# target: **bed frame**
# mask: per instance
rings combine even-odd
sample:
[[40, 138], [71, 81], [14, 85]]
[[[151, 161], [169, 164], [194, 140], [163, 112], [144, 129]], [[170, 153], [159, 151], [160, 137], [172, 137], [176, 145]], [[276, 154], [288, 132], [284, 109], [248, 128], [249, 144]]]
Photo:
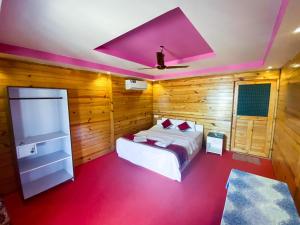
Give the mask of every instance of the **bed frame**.
[[[117, 153], [119, 157], [127, 160], [134, 164], [145, 168], [162, 175], [176, 181], [181, 182], [182, 178], [182, 172], [197, 154], [200, 150], [202, 146], [203, 134], [203, 125], [196, 125], [196, 131], [201, 132], [202, 136], [201, 135], [199, 146], [199, 150], [194, 152], [188, 161], [184, 164], [182, 168], [180, 168], [177, 157], [173, 153], [151, 146], [146, 145], [141, 143], [137, 143], [124, 138], [117, 139], [116, 144]], [[157, 121], [158, 124], [162, 122], [161, 120]]]

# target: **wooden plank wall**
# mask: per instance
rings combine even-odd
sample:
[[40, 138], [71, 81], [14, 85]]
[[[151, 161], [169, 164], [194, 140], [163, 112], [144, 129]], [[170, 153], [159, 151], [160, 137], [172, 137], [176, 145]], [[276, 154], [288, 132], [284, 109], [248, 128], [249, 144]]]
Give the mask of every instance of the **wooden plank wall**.
[[[9, 118], [6, 89], [7, 86], [25, 86], [59, 88], [67, 88], [69, 93], [70, 114], [74, 160], [76, 165], [80, 164], [109, 152], [113, 149], [115, 139], [126, 133], [130, 133], [149, 128], [154, 123], [152, 114], [174, 118], [194, 120], [205, 125], [205, 133], [212, 131], [224, 132], [230, 141], [233, 96], [234, 82], [241, 80], [251, 80], [278, 79], [279, 74], [278, 70], [205, 77], [201, 77], [155, 82], [152, 90], [152, 85], [149, 81], [148, 89], [142, 92], [130, 91], [125, 91], [124, 86], [125, 79], [113, 76], [112, 77], [98, 73], [75, 70], [5, 59], [0, 59], [0, 190], [0, 194], [6, 193], [16, 189], [16, 183], [10, 138]], [[226, 147], [230, 148], [229, 140]]]
[[147, 90], [143, 91], [125, 91], [125, 78], [117, 77], [112, 77], [112, 91], [113, 101], [114, 115], [113, 113], [114, 121], [114, 133], [115, 139], [125, 134], [131, 133], [135, 133], [141, 130], [150, 128], [153, 124], [153, 102], [152, 83], [148, 81], [148, 86]]
[[[114, 149], [114, 126], [115, 128], [117, 137], [126, 133], [148, 128], [150, 123], [152, 124], [152, 86], [150, 85], [147, 91], [126, 93], [122, 86], [125, 79], [113, 77], [113, 82], [115, 105], [115, 113], [113, 113], [112, 101], [111, 78], [112, 77], [98, 73], [75, 70], [5, 59], [0, 59], [0, 194], [8, 193], [16, 189], [17, 185], [14, 167], [14, 159], [12, 151], [10, 127], [6, 87], [9, 86], [24, 86], [58, 88], [64, 88], [68, 89], [70, 118], [72, 137], [73, 157], [75, 165], [78, 165], [107, 153]], [[116, 124], [114, 125], [113, 115], [116, 115]]]
[[300, 64], [300, 53], [295, 59], [291, 61], [284, 66], [281, 74], [279, 96], [275, 131], [273, 147], [273, 156], [272, 158], [275, 174], [277, 178], [288, 183], [291, 192], [295, 199], [300, 214], [300, 68], [291, 68], [290, 65], [296, 63]]
[[174, 80], [170, 80], [154, 82], [153, 89], [153, 102], [154, 106], [153, 111], [155, 118], [165, 117], [189, 120], [195, 121], [199, 124], [204, 124], [205, 137], [209, 131], [223, 132], [226, 136], [226, 149], [230, 149], [232, 114], [235, 81], [249, 80], [279, 79], [279, 70], [274, 70], [270, 71], [253, 72], [236, 74], [213, 76], [207, 76]]

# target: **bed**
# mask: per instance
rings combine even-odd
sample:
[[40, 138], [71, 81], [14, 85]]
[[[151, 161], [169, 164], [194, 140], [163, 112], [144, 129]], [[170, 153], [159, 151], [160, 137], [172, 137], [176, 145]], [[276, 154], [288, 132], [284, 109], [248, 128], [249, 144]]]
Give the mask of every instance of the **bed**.
[[[181, 182], [182, 176], [182, 172], [197, 154], [200, 150], [202, 146], [203, 132], [203, 125], [196, 125], [194, 122], [188, 121], [189, 125], [194, 128], [184, 132], [178, 130], [177, 125], [183, 122], [182, 120], [176, 120], [170, 119], [173, 125], [171, 129], [164, 129], [161, 125], [166, 118], [162, 118], [162, 120], [158, 120], [156, 125], [149, 129], [135, 134], [135, 136], [145, 136], [152, 141], [152, 144], [134, 142], [130, 136], [125, 136], [117, 139], [116, 146], [117, 153], [119, 157], [129, 161], [134, 164], [145, 168], [176, 181]], [[180, 150], [180, 148], [184, 148], [186, 153], [186, 160], [182, 163], [177, 154], [167, 148], [154, 145], [155, 141], [167, 141], [172, 139], [172, 144], [168, 146], [173, 146], [175, 150]]]

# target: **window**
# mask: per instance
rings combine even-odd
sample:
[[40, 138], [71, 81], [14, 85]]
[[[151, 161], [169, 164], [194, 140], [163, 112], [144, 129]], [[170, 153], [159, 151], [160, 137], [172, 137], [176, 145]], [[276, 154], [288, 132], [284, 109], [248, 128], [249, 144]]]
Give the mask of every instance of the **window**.
[[253, 84], [249, 85], [240, 85], [239, 87], [238, 96], [237, 115], [240, 116], [261, 116], [265, 117], [268, 116], [269, 103], [270, 93], [271, 84]]

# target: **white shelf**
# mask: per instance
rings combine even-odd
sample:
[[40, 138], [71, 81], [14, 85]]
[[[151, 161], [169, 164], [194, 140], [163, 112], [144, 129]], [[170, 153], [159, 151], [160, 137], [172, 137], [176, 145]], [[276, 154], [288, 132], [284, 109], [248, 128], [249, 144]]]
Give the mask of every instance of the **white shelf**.
[[71, 157], [70, 155], [63, 151], [58, 151], [56, 152], [38, 157], [29, 159], [23, 159], [19, 160], [19, 166], [20, 174], [22, 174], [27, 173], [32, 171], [46, 166], [63, 160], [67, 159]]
[[68, 180], [73, 178], [73, 176], [68, 173], [68, 172], [64, 170], [59, 170], [61, 171], [58, 171], [49, 175], [43, 177], [37, 180], [36, 180], [23, 184], [23, 191], [24, 197], [25, 199], [31, 197], [35, 195], [51, 188]]
[[36, 144], [45, 142], [51, 140], [63, 138], [69, 136], [69, 134], [62, 132], [54, 132], [52, 133], [44, 134], [42, 135], [32, 136], [25, 138], [22, 140], [17, 140], [16, 142], [17, 146], [31, 144]]
[[24, 199], [27, 199], [35, 195], [53, 187], [67, 180], [74, 178], [73, 172], [72, 149], [70, 134], [70, 130], [68, 104], [67, 89], [32, 88], [10, 87], [8, 89], [10, 111], [15, 141], [16, 151], [20, 182], [22, 186]]

